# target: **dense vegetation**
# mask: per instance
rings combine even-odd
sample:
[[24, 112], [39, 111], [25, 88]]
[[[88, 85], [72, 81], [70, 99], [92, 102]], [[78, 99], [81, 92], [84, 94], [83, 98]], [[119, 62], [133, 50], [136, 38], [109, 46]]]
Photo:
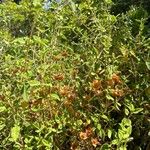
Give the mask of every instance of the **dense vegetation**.
[[120, 0], [87, 0], [65, 1], [60, 4], [54, 2], [48, 11], [44, 10], [41, 0], [24, 0], [18, 5], [7, 0], [2, 4], [0, 4], [0, 104], [0, 149], [5, 150], [109, 150], [150, 150], [150, 53], [150, 25], [148, 18], [150, 14], [150, 1]]

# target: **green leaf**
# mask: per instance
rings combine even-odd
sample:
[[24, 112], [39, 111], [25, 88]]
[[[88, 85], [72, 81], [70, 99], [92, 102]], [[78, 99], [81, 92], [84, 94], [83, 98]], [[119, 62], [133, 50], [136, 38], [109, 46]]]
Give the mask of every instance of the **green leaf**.
[[4, 124], [0, 124], [0, 131], [7, 125]]
[[80, 119], [81, 120], [77, 120], [77, 125], [81, 126], [83, 123], [84, 122]]
[[108, 137], [111, 138], [112, 132], [109, 128], [108, 131]]
[[118, 141], [120, 140], [116, 139], [112, 141], [111, 144], [116, 145], [120, 142]]
[[128, 139], [130, 136], [132, 131], [132, 127], [131, 120], [127, 118], [123, 118], [122, 122], [120, 124], [120, 129], [118, 129], [118, 136], [120, 140], [128, 140]]
[[24, 43], [25, 45], [25, 41], [26, 42], [24, 38], [17, 38], [12, 42], [17, 44], [18, 44], [18, 43], [23, 45]]
[[126, 139], [124, 136], [125, 133], [121, 130], [119, 128], [118, 133], [119, 140]]
[[69, 0], [69, 1], [71, 5], [71, 7], [74, 13], [76, 11], [76, 7], [74, 2], [71, 0]]
[[127, 115], [129, 115], [129, 110], [125, 108], [125, 115], [129, 116]]
[[99, 130], [98, 134], [101, 139], [103, 136], [103, 131], [102, 130], [103, 129]]
[[41, 86], [39, 85], [44, 86], [52, 87], [52, 84], [50, 83], [40, 83], [39, 81], [35, 80], [30, 80], [28, 83], [31, 87], [36, 86]]
[[24, 101], [28, 101], [29, 99], [29, 97], [27, 91], [27, 87], [28, 86], [24, 85], [23, 89], [23, 93], [22, 96]]
[[[34, 34], [33, 38], [34, 42], [40, 44], [44, 46], [46, 46], [47, 42], [47, 40], [45, 39], [43, 39], [38, 36], [35, 36]], [[48, 66], [49, 66], [49, 65], [48, 64]]]
[[36, 80], [31, 80], [28, 82], [31, 87], [35, 86], [39, 86], [40, 84], [40, 82]]
[[112, 2], [112, 0], [106, 0], [104, 1], [108, 4], [111, 4]]
[[91, 116], [91, 118], [94, 122], [96, 125], [99, 121], [99, 120], [96, 116]]
[[130, 103], [128, 106], [129, 110], [132, 112], [134, 112], [135, 108], [133, 104]]
[[16, 142], [19, 137], [20, 133], [20, 127], [17, 125], [15, 125], [11, 130], [11, 135], [12, 141]]
[[108, 117], [107, 116], [103, 114], [103, 115], [100, 116], [104, 119], [104, 120], [109, 121]]
[[122, 145], [117, 149], [120, 150], [127, 150], [126, 145]]
[[147, 60], [145, 63], [148, 69], [149, 71], [150, 69], [150, 61], [148, 62]]
[[5, 106], [0, 106], [0, 113], [6, 111], [7, 110]]
[[60, 100], [60, 97], [56, 94], [52, 93], [54, 94], [51, 94], [51, 97], [56, 100]]
[[125, 126], [130, 127], [131, 125], [131, 120], [127, 118], [123, 118], [122, 123], [121, 121], [121, 126]]
[[42, 142], [44, 146], [49, 147], [50, 147], [50, 142], [46, 141], [48, 140], [43, 139]]
[[139, 112], [143, 111], [143, 108], [135, 108], [134, 112], [131, 113], [136, 114], [140, 113]]
[[150, 95], [150, 87], [149, 87], [147, 88], [146, 88], [145, 92], [148, 98]]
[[41, 0], [33, 0], [33, 5], [36, 7], [41, 5]]
[[109, 101], [110, 100], [114, 101], [114, 98], [111, 96], [107, 94], [106, 97]]
[[51, 87], [52, 87], [52, 84], [50, 83], [44, 83], [40, 85], [44, 86]]
[[101, 130], [101, 125], [100, 124], [96, 124], [98, 125], [96, 126], [99, 131]]
[[100, 149], [101, 150], [110, 150], [109, 146], [110, 145], [106, 143], [102, 145]]

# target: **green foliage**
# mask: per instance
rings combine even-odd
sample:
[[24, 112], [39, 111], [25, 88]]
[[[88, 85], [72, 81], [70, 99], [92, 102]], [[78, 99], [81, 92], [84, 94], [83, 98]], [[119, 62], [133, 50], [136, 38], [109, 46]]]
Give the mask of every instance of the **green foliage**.
[[149, 103], [150, 93], [150, 41], [148, 33], [149, 27], [145, 23], [149, 13], [142, 3], [140, 7], [136, 6], [132, 6], [123, 13], [119, 11], [119, 15], [112, 14], [114, 7], [117, 13], [120, 9], [116, 1], [106, 0], [81, 0], [76, 1], [70, 0], [62, 2], [62, 6], [53, 2], [51, 9], [47, 11], [43, 9], [41, 0], [35, 1], [23, 0], [19, 6], [9, 1], [0, 5], [0, 91], [0, 149], [13, 149], [18, 150], [23, 149], [32, 150], [36, 149], [43, 150], [57, 149], [64, 150], [90, 149], [91, 150], [114, 150], [139, 149], [149, 149], [149, 138], [150, 126], [149, 111], [150, 107]]
[[16, 125], [11, 129], [11, 137], [12, 139], [11, 140], [15, 142], [16, 142], [19, 137], [20, 133], [20, 127]]

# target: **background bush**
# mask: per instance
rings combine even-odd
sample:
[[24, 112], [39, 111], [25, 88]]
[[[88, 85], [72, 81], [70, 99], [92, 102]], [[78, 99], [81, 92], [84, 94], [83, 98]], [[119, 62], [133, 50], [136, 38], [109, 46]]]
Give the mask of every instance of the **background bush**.
[[[45, 11], [40, 0], [32, 1], [24, 0], [18, 5], [8, 1], [0, 5], [0, 64], [0, 132], [0, 149], [21, 149], [34, 150], [53, 149], [92, 150], [96, 149], [105, 150], [124, 150], [126, 149], [149, 150], [150, 146], [149, 136], [150, 132], [149, 106], [150, 90], [150, 46], [148, 18], [149, 14], [146, 2], [136, 2], [132, 1], [128, 3], [124, 1], [96, 0], [69, 1], [58, 4], [54, 2], [49, 10]], [[130, 7], [125, 6], [134, 4]]]

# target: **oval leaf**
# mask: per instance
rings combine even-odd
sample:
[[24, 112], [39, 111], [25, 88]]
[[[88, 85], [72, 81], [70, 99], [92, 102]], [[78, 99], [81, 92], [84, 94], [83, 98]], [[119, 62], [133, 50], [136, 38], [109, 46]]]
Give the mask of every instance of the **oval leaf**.
[[17, 125], [15, 125], [11, 130], [11, 135], [12, 141], [16, 142], [19, 137], [20, 133], [20, 127]]

